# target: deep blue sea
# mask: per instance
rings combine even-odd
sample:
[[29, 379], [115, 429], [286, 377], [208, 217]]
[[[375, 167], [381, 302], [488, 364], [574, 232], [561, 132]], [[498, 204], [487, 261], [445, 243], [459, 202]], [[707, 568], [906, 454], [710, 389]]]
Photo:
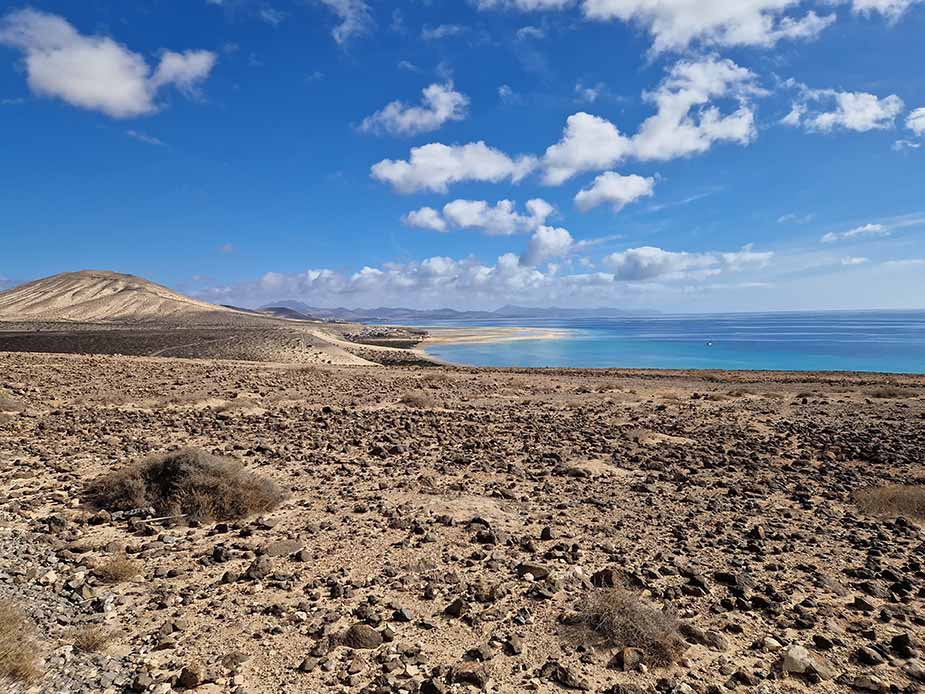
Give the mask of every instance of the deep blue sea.
[[611, 367], [642, 368], [760, 370], [835, 370], [910, 373], [925, 373], [925, 311], [867, 311], [859, 312], [784, 312], [772, 313], [628, 316], [619, 318], [563, 320], [503, 320], [439, 324], [453, 327], [508, 326], [570, 329], [573, 336], [561, 339], [473, 344], [442, 344], [427, 348], [427, 352], [442, 360], [465, 365], [498, 366], [601, 368]]

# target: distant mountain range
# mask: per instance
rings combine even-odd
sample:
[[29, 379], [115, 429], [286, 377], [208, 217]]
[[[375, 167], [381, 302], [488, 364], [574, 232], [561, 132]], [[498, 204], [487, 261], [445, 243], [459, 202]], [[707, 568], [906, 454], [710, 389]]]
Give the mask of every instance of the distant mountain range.
[[554, 307], [538, 308], [507, 305], [493, 311], [460, 311], [448, 308], [438, 309], [418, 309], [383, 307], [366, 309], [324, 308], [310, 306], [300, 301], [287, 300], [274, 303], [261, 308], [261, 312], [281, 317], [323, 320], [332, 320], [365, 323], [373, 322], [410, 323], [420, 323], [430, 321], [454, 321], [516, 319], [558, 319], [622, 317], [632, 315], [639, 315], [652, 312], [607, 308], [571, 309]]

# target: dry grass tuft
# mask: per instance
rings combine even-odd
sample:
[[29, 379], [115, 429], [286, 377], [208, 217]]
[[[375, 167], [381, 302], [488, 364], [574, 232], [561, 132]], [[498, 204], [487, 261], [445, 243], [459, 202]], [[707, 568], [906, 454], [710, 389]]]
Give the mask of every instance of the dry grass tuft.
[[874, 515], [883, 516], [902, 516], [925, 521], [925, 485], [889, 485], [885, 486], [866, 489], [855, 492], [853, 496], [855, 501], [864, 512]]
[[614, 648], [636, 648], [641, 650], [647, 663], [657, 666], [669, 665], [677, 660], [688, 646], [678, 631], [678, 622], [673, 616], [651, 606], [625, 588], [594, 590], [580, 608], [582, 624]]
[[399, 401], [402, 404], [408, 407], [420, 409], [426, 409], [434, 407], [434, 399], [429, 395], [420, 391], [416, 391], [404, 394]]
[[94, 569], [95, 575], [102, 581], [106, 583], [113, 584], [124, 582], [132, 579], [141, 574], [142, 568], [139, 563], [126, 557], [115, 557], [104, 562]]
[[78, 650], [89, 653], [95, 653], [104, 650], [113, 637], [113, 632], [99, 625], [87, 625], [82, 627], [78, 627], [72, 634], [74, 645]]
[[24, 410], [24, 405], [19, 400], [4, 394], [0, 394], [0, 412], [20, 412]]
[[159, 516], [185, 516], [192, 520], [203, 521], [220, 521], [237, 519], [274, 510], [285, 497], [285, 493], [271, 480], [247, 471], [237, 461], [212, 455], [197, 449], [184, 449], [148, 458], [97, 479], [86, 488], [85, 497], [95, 507], [112, 511], [152, 507]]
[[0, 686], [4, 680], [8, 681], [28, 683], [37, 680], [40, 675], [35, 656], [37, 649], [31, 635], [31, 626], [21, 612], [10, 601], [0, 600]]

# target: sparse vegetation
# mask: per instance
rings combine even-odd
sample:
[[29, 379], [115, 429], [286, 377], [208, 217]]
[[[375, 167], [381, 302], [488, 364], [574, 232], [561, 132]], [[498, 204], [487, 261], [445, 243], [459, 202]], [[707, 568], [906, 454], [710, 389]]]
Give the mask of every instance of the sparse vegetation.
[[141, 565], [137, 562], [123, 556], [119, 556], [105, 561], [95, 568], [94, 572], [99, 579], [106, 583], [113, 584], [122, 583], [138, 576], [141, 572]]
[[79, 650], [89, 653], [95, 653], [104, 650], [113, 637], [113, 633], [108, 629], [100, 625], [87, 625], [75, 629], [72, 635], [74, 646]]
[[659, 666], [669, 665], [677, 660], [686, 649], [686, 643], [679, 633], [677, 620], [673, 616], [646, 603], [633, 593], [623, 588], [594, 590], [582, 604], [580, 609], [582, 625], [614, 648], [636, 648], [642, 651], [648, 664]]
[[861, 490], [854, 494], [854, 500], [865, 513], [881, 516], [902, 516], [920, 520], [925, 519], [925, 485], [889, 485]]
[[917, 393], [913, 391], [896, 386], [890, 385], [886, 385], [868, 392], [867, 395], [872, 398], [879, 399], [897, 399], [914, 397]]
[[31, 635], [31, 626], [18, 608], [9, 601], [0, 600], [0, 685], [4, 680], [18, 682], [31, 682], [38, 679], [40, 673], [36, 663], [36, 646]]
[[420, 409], [426, 409], [434, 406], [433, 398], [429, 395], [420, 391], [413, 391], [402, 396], [399, 401], [402, 404], [408, 407]]
[[103, 476], [90, 483], [84, 497], [96, 507], [110, 511], [123, 511], [152, 507], [159, 516], [182, 516], [199, 521], [218, 521], [238, 519], [274, 510], [285, 497], [284, 493], [271, 479], [246, 471], [237, 461], [213, 455], [199, 449], [184, 449], [144, 459], [118, 471]]

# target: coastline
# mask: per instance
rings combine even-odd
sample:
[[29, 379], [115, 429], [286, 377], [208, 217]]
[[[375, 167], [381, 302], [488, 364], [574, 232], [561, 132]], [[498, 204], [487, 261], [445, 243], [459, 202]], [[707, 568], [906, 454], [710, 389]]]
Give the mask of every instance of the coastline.
[[568, 339], [576, 334], [576, 330], [564, 329], [517, 327], [425, 327], [428, 335], [416, 348], [425, 351], [427, 347], [436, 345], [494, 343], [522, 341]]

